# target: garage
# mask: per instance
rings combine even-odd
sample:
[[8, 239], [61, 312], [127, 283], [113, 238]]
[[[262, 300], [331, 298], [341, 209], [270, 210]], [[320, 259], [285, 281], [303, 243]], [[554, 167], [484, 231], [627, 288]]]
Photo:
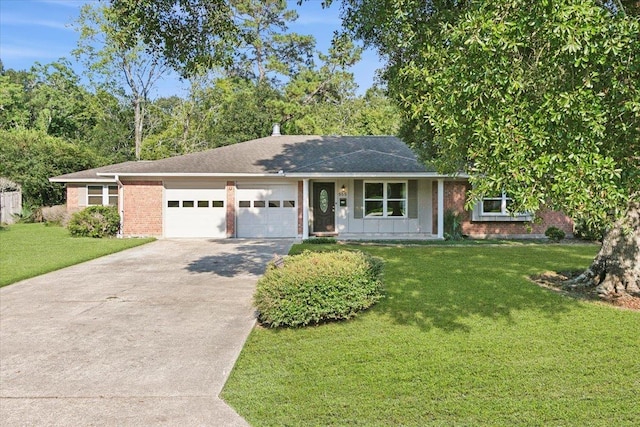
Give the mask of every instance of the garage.
[[164, 213], [164, 236], [168, 238], [226, 238], [226, 194], [224, 182], [210, 182], [206, 183], [192, 182], [165, 182]]
[[297, 237], [297, 183], [283, 183], [276, 184], [254, 183], [245, 183], [239, 182], [236, 189], [237, 217], [237, 237], [245, 238], [286, 237]]

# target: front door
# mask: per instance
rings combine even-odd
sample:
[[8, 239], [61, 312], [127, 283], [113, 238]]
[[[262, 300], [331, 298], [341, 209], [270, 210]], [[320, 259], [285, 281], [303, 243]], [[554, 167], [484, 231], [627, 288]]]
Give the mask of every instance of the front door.
[[335, 232], [335, 187], [334, 183], [329, 183], [317, 182], [313, 184], [313, 209], [314, 215], [313, 228], [314, 232], [320, 233], [325, 232]]

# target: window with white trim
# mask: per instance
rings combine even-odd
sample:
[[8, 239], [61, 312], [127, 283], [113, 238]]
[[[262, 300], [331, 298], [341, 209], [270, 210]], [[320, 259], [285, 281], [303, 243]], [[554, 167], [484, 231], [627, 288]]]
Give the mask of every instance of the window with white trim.
[[490, 197], [484, 198], [474, 207], [472, 214], [472, 221], [531, 221], [534, 217], [529, 213], [512, 213], [508, 210], [514, 201], [503, 192], [502, 195], [497, 197]]
[[87, 205], [90, 206], [98, 205], [111, 206], [118, 206], [118, 185], [87, 185]]
[[364, 217], [369, 218], [406, 217], [407, 213], [407, 181], [364, 181]]

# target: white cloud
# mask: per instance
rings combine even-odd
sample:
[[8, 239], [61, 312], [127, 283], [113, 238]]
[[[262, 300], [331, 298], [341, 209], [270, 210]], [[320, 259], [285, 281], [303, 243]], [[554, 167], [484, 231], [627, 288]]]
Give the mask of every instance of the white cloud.
[[36, 19], [32, 19], [16, 16], [11, 14], [3, 13], [0, 19], [0, 25], [19, 26], [36, 26], [60, 30], [70, 31], [74, 31], [67, 23], [53, 20]]
[[79, 8], [86, 3], [88, 3], [88, 1], [84, 0], [39, 0], [39, 3], [50, 4], [56, 6], [61, 6], [71, 8]]
[[2, 46], [0, 49], [0, 56], [3, 60], [22, 59], [57, 59], [66, 55], [49, 49], [43, 49], [15, 46]]

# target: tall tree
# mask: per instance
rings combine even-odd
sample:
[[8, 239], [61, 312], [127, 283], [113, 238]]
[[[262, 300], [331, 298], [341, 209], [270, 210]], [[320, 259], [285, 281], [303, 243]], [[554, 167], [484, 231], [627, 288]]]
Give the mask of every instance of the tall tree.
[[133, 35], [128, 25], [122, 26], [117, 14], [110, 6], [87, 4], [82, 7], [77, 23], [80, 35], [77, 48], [73, 53], [84, 60], [91, 80], [99, 85], [106, 86], [112, 92], [123, 91], [130, 100], [134, 113], [134, 124], [135, 158], [139, 159], [144, 135], [145, 107], [154, 86], [167, 70], [167, 65], [162, 57], [150, 55], [146, 52], [147, 47], [142, 37]]
[[341, 104], [354, 97], [357, 86], [354, 81], [353, 74], [347, 70], [361, 59], [362, 48], [354, 44], [353, 40], [344, 34], [334, 34], [331, 45], [327, 53], [318, 52], [321, 63], [319, 67], [315, 65], [302, 68], [297, 74], [292, 77], [284, 88], [282, 99], [272, 105], [280, 111], [280, 121], [287, 130], [287, 123], [294, 119], [300, 119], [311, 112], [318, 104], [328, 103], [336, 105]]
[[247, 0], [231, 0], [230, 4], [233, 12], [235, 25], [240, 29], [243, 35], [233, 57], [233, 61], [227, 68], [231, 75], [237, 75], [251, 79], [261, 84], [269, 80], [276, 83], [279, 77], [288, 78], [298, 73], [300, 68], [311, 65], [315, 43], [313, 36], [299, 34], [288, 31], [288, 23], [293, 22], [298, 18], [297, 11], [288, 9], [286, 0], [267, 0], [263, 1]]
[[596, 285], [601, 293], [640, 292], [640, 25], [638, 18], [624, 8], [624, 2], [599, 2], [587, 0], [541, 1], [510, 0], [482, 1], [438, 1], [398, 0], [392, 4], [383, 0], [345, 0], [345, 18], [354, 32], [379, 48], [388, 61], [385, 75], [391, 92], [404, 113], [403, 137], [428, 161], [434, 161], [442, 172], [466, 171], [473, 183], [470, 205], [484, 196], [504, 192], [514, 199], [513, 211], [535, 211], [544, 206], [563, 210], [575, 219], [609, 225], [600, 253], [579, 280]]

